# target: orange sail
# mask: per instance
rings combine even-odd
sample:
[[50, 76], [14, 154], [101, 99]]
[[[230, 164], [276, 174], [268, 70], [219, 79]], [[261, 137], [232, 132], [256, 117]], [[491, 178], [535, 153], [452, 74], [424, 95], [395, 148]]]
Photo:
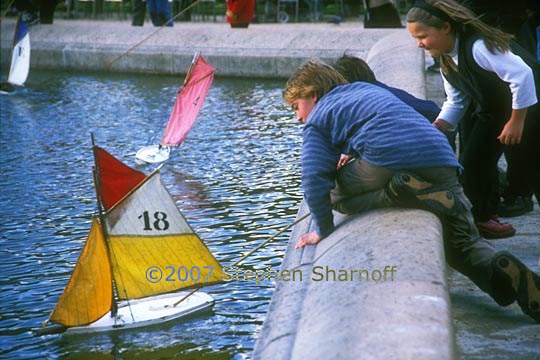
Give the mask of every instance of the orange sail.
[[98, 221], [94, 219], [85, 245], [70, 279], [56, 307], [49, 318], [50, 321], [67, 326], [81, 326], [94, 322], [111, 310], [113, 295], [109, 256], [105, 240]]

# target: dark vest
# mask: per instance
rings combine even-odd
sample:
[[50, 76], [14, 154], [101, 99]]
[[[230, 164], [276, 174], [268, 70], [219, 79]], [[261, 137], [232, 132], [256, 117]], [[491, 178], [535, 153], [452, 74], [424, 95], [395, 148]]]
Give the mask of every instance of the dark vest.
[[[459, 58], [458, 73], [449, 69], [445, 77], [452, 86], [470, 96], [473, 100], [474, 111], [479, 120], [488, 121], [494, 121], [500, 124], [505, 123], [510, 116], [512, 109], [512, 96], [508, 83], [500, 79], [495, 73], [487, 71], [481, 68], [474, 60], [472, 52], [472, 44], [481, 37], [477, 35], [462, 34], [459, 40], [458, 54]], [[520, 57], [532, 68], [536, 84], [536, 92], [539, 99], [540, 91], [539, 79], [540, 69], [538, 65], [534, 60], [531, 55], [522, 48], [515, 41], [511, 41], [511, 46], [512, 52]]]

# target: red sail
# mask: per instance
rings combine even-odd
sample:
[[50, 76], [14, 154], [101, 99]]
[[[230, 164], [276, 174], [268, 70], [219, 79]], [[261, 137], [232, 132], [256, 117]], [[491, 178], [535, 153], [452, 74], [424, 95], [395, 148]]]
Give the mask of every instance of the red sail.
[[102, 148], [95, 146], [94, 151], [97, 170], [99, 193], [105, 210], [109, 209], [119, 201], [146, 178], [145, 174], [139, 171], [133, 169], [118, 160]]

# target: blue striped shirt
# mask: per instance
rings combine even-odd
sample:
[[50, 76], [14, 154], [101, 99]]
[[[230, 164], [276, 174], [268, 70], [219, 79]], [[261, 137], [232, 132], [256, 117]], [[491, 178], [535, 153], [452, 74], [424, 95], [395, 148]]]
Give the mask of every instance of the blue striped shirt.
[[312, 214], [318, 234], [323, 238], [332, 232], [334, 227], [330, 199], [330, 191], [335, 186], [336, 166], [342, 153], [360, 157], [372, 165], [395, 170], [400, 170], [430, 167], [460, 167], [456, 157], [444, 135], [430, 124], [424, 117], [383, 88], [364, 82], [355, 83], [339, 86], [320, 98], [308, 117], [303, 132], [302, 161], [302, 184], [305, 198]]

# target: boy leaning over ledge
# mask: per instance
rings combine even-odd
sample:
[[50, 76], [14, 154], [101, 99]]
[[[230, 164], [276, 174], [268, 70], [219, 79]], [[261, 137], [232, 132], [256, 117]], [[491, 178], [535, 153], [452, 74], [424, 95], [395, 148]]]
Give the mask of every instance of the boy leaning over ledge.
[[[470, 210], [471, 206], [457, 178], [461, 167], [445, 137], [419, 114], [386, 90], [371, 84], [362, 82], [348, 83], [335, 69], [319, 60], [313, 59], [305, 63], [289, 78], [284, 91], [284, 100], [293, 108], [300, 122], [304, 123], [302, 154], [302, 183], [305, 199], [311, 212], [316, 230], [303, 235], [297, 243], [297, 248], [316, 244], [334, 230], [332, 208], [348, 215], [373, 209], [397, 206], [421, 208], [432, 212], [440, 218], [443, 225], [446, 258], [449, 265], [469, 278], [500, 305], [507, 306], [517, 300], [523, 312], [540, 323], [540, 278], [509, 252], [497, 252], [492, 245], [478, 235]], [[341, 154], [353, 155], [354, 160], [337, 168]]]

